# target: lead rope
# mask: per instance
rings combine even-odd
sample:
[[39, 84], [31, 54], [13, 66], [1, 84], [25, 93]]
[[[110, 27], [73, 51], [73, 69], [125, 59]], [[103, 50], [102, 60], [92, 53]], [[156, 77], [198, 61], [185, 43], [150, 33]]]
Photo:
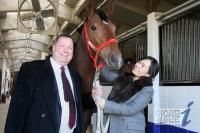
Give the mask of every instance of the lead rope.
[[[101, 108], [97, 106], [97, 124], [95, 133], [107, 133], [109, 125], [110, 119], [110, 115], [109, 115], [105, 125], [104, 127], [103, 118], [103, 110], [99, 109]], [[100, 84], [99, 79], [99, 75], [100, 73], [99, 68], [96, 68], [95, 76], [94, 78], [93, 85], [93, 89], [102, 88], [103, 88]], [[93, 96], [95, 103], [97, 103], [97, 102], [100, 98], [100, 96], [95, 96], [94, 98]]]

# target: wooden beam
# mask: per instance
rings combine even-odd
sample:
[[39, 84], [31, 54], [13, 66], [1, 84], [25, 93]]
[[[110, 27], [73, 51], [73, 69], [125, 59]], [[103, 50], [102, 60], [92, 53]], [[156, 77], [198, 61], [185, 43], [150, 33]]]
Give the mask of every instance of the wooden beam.
[[136, 13], [140, 15], [146, 16], [150, 13], [149, 12], [143, 9], [138, 8], [137, 6], [133, 6], [127, 3], [120, 1], [116, 1], [116, 6], [123, 8], [132, 12]]

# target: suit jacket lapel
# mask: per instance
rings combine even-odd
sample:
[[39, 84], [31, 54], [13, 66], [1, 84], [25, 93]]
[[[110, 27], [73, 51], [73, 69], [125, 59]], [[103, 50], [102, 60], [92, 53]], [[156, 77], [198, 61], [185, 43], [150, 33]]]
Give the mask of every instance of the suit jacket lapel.
[[56, 111], [57, 105], [58, 100], [59, 98], [56, 80], [55, 77], [53, 70], [53, 69], [50, 62], [50, 58], [48, 58], [47, 60], [46, 58], [44, 65], [42, 67], [41, 71], [41, 75], [42, 79], [41, 80], [42, 86], [44, 93], [47, 104], [53, 120], [53, 121], [56, 129], [56, 131], [59, 125], [59, 119], [57, 118], [61, 117], [57, 115], [61, 115]]

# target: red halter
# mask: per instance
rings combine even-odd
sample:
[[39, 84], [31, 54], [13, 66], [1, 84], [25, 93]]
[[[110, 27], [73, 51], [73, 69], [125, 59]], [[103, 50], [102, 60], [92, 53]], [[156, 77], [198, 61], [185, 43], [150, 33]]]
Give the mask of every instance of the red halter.
[[[98, 62], [97, 63], [99, 56], [99, 52], [105, 47], [110, 44], [115, 44], [115, 46], [118, 42], [118, 40], [112, 38], [105, 42], [100, 45], [101, 46], [95, 47], [90, 40], [87, 29], [86, 23], [85, 21], [84, 26], [85, 37], [86, 39], [87, 49], [89, 53], [90, 58], [93, 60], [94, 66], [96, 68], [100, 69], [104, 67], [105, 63], [97, 64]], [[95, 56], [92, 55], [90, 47], [94, 50], [96, 54], [95, 55]]]

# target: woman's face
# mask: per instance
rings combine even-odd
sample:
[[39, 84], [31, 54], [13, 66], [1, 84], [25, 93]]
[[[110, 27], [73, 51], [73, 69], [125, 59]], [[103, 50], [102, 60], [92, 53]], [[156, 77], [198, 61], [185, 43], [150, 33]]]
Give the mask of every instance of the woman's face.
[[150, 65], [151, 65], [151, 60], [147, 59], [145, 59], [138, 61], [134, 66], [133, 70], [132, 68], [132, 73], [137, 77], [139, 78], [143, 76], [149, 77], [151, 75], [148, 74]]

